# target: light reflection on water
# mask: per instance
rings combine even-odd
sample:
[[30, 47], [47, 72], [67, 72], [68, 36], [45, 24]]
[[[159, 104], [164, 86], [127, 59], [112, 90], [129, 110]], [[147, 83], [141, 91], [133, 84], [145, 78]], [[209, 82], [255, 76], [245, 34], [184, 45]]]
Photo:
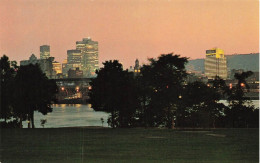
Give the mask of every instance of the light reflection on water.
[[[97, 112], [92, 109], [90, 104], [86, 105], [78, 104], [54, 104], [53, 107], [53, 111], [45, 116], [38, 112], [34, 112], [35, 123], [35, 127], [37, 128], [41, 128], [40, 121], [42, 119], [47, 119], [47, 123], [43, 126], [46, 128], [66, 127], [81, 126], [102, 126], [101, 119], [102, 117], [104, 120], [104, 127], [108, 127], [107, 123], [108, 113], [102, 112]], [[255, 107], [259, 107], [259, 102], [258, 100], [254, 100], [252, 101], [255, 106]], [[23, 121], [23, 127], [27, 129], [27, 121]], [[226, 105], [228, 105], [226, 101], [225, 100], [219, 100]]]
[[[38, 112], [34, 112], [35, 126], [37, 128], [42, 128], [40, 121], [42, 119], [47, 119], [47, 123], [43, 126], [46, 128], [66, 127], [81, 126], [102, 126], [101, 119], [102, 117], [104, 120], [104, 127], [108, 126], [106, 122], [107, 122], [108, 114], [104, 112], [99, 112], [95, 111], [91, 108], [89, 107], [92, 105], [72, 104], [54, 104], [53, 107], [53, 111], [45, 116]], [[23, 127], [27, 129], [27, 122], [23, 121]]]
[[[249, 105], [253, 105], [256, 107], [254, 108], [259, 108], [259, 100], [252, 100], [252, 103]], [[228, 102], [225, 100], [220, 100], [219, 102], [224, 104], [224, 105], [228, 106]]]

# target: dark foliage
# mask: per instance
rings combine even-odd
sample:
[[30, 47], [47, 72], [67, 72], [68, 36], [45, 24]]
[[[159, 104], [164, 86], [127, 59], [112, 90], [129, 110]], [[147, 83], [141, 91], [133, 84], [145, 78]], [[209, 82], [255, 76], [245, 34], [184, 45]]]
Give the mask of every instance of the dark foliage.
[[0, 128], [19, 128], [20, 126], [19, 122], [16, 118], [15, 120], [7, 122], [0, 122]]
[[257, 109], [252, 105], [250, 104], [251, 102], [249, 98], [245, 97], [245, 92], [249, 91], [249, 86], [246, 81], [247, 78], [253, 74], [251, 71], [246, 71], [248, 72], [236, 73], [234, 77], [237, 79], [237, 83], [235, 87], [230, 90], [230, 94], [228, 98], [229, 104], [229, 109], [226, 109], [225, 115], [226, 123], [225, 122], [226, 127], [231, 127], [235, 128], [240, 127], [258, 127], [259, 125], [259, 108]]
[[[117, 61], [108, 61], [104, 63], [104, 67], [97, 71], [97, 78], [93, 79], [91, 84], [92, 88], [90, 95], [92, 107], [96, 110], [111, 113], [108, 122], [111, 127], [166, 127], [170, 128], [175, 127], [195, 127], [204, 128], [227, 127], [258, 127], [258, 116], [259, 110], [254, 108], [254, 106], [249, 106], [245, 105], [248, 101], [244, 96], [244, 92], [249, 88], [245, 80], [252, 73], [248, 72], [234, 75], [238, 81], [237, 86], [230, 90], [225, 81], [217, 76], [214, 80], [206, 84], [201, 82], [185, 83], [185, 79], [187, 75], [184, 67], [187, 62], [187, 58], [183, 58], [178, 55], [169, 54], [162, 55], [156, 59], [149, 59], [150, 63], [142, 66], [141, 71], [137, 76], [122, 69], [122, 65]], [[218, 101], [225, 98], [229, 99], [230, 105], [226, 106]]]
[[5, 55], [3, 55], [0, 60], [0, 118], [4, 119], [5, 122], [13, 116], [13, 109], [11, 104], [12, 104], [13, 97], [14, 91], [13, 87], [14, 83], [14, 79], [16, 72], [17, 68], [18, 68], [15, 61], [9, 61], [9, 58]]
[[51, 104], [55, 99], [55, 95], [57, 91], [57, 86], [54, 80], [49, 80], [37, 64], [35, 65], [30, 64], [30, 65], [25, 66], [21, 66], [17, 72], [17, 74], [15, 77], [15, 82], [14, 89], [15, 87], [14, 104], [14, 111], [16, 114], [20, 119], [20, 121], [27, 119], [28, 120], [32, 123], [32, 127], [34, 128], [34, 111], [38, 111], [45, 115], [49, 112], [51, 112], [52, 111]]
[[128, 127], [133, 125], [135, 118], [134, 119], [137, 106], [136, 90], [134, 85], [134, 81], [133, 74], [123, 70], [121, 64], [116, 60], [112, 61], [107, 61], [104, 63], [104, 67], [97, 71], [97, 78], [92, 79], [91, 86], [92, 88], [90, 94], [90, 98], [91, 98], [90, 102], [94, 110], [100, 111], [104, 111], [110, 113], [110, 116], [108, 120], [109, 125], [113, 127]]

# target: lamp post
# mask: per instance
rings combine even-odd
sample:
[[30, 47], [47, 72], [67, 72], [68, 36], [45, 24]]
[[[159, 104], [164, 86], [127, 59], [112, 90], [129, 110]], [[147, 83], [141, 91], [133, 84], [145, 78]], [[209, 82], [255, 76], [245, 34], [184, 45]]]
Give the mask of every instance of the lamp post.
[[65, 87], [61, 87], [61, 90], [66, 92], [66, 96], [68, 96], [68, 92], [66, 88], [65, 90]]

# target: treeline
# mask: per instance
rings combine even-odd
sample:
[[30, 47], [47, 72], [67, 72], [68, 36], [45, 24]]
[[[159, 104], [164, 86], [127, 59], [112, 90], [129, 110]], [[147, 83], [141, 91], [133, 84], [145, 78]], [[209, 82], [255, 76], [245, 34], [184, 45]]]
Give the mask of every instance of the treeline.
[[22, 121], [28, 120], [28, 127], [34, 128], [34, 111], [38, 111], [45, 115], [47, 113], [52, 111], [51, 105], [55, 100], [55, 96], [58, 89], [55, 80], [49, 80], [36, 63], [36, 65], [18, 66], [15, 61], [10, 62], [8, 57], [4, 55], [0, 60], [0, 101], [0, 118], [2, 121], [0, 122], [1, 128], [22, 127]]
[[[184, 57], [178, 55], [168, 54], [162, 55], [156, 59], [149, 59], [149, 64], [142, 66], [139, 73], [131, 72], [127, 70], [123, 70], [122, 66], [117, 60], [104, 62], [104, 67], [97, 71], [97, 78], [94, 78], [91, 83], [90, 102], [94, 110], [99, 111], [104, 111], [111, 114], [108, 119], [108, 124], [112, 127], [166, 127], [170, 128], [177, 127], [201, 127], [205, 128], [214, 127], [258, 127], [259, 123], [259, 109], [252, 105], [249, 99], [244, 96], [244, 92], [248, 91], [249, 87], [245, 80], [253, 73], [250, 71], [234, 75], [237, 80], [237, 85], [231, 88], [224, 83], [226, 82], [217, 76], [214, 80], [208, 83], [197, 82], [189, 83], [186, 82], [187, 73], [185, 69], [185, 64], [189, 61]], [[219, 102], [222, 97], [228, 98], [228, 107]]]

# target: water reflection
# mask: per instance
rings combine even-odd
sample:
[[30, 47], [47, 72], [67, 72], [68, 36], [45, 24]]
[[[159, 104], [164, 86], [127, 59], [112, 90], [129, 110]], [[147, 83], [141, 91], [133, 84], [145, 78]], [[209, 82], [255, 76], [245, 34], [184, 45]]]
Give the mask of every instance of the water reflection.
[[[43, 119], [47, 119], [47, 123], [45, 124], [45, 128], [65, 127], [82, 126], [102, 126], [101, 118], [103, 118], [105, 123], [104, 122], [104, 127], [108, 126], [106, 122], [107, 122], [108, 114], [104, 112], [97, 112], [93, 110], [93, 109], [89, 107], [91, 105], [73, 104], [54, 104], [53, 107], [53, 112], [49, 113], [45, 116], [38, 112], [35, 112], [35, 117], [34, 115], [35, 121], [35, 125], [37, 128], [41, 128], [40, 120]], [[24, 120], [23, 125], [26, 129], [27, 125], [27, 124]]]
[[[256, 107], [254, 108], [259, 108], [259, 100], [253, 100], [249, 103], [244, 104], [247, 105], [253, 105]], [[224, 105], [228, 106], [228, 102], [225, 100], [220, 100], [219, 102], [224, 104]]]
[[[41, 128], [40, 120], [42, 119], [46, 119], [47, 123], [45, 124], [45, 128], [65, 127], [82, 126], [102, 126], [101, 118], [105, 119], [104, 120], [104, 126], [106, 127], [108, 126], [106, 122], [107, 122], [108, 114], [104, 112], [97, 112], [92, 109], [90, 104], [86, 105], [78, 104], [54, 104], [53, 107], [53, 112], [49, 113], [45, 116], [38, 112], [35, 112], [34, 116], [35, 120], [35, 125], [37, 128]], [[259, 101], [257, 100], [253, 100], [253, 104], [257, 107], [259, 107]], [[27, 128], [27, 121], [24, 121], [23, 124], [24, 127]], [[223, 103], [228, 106], [228, 103], [224, 100], [219, 101]]]

